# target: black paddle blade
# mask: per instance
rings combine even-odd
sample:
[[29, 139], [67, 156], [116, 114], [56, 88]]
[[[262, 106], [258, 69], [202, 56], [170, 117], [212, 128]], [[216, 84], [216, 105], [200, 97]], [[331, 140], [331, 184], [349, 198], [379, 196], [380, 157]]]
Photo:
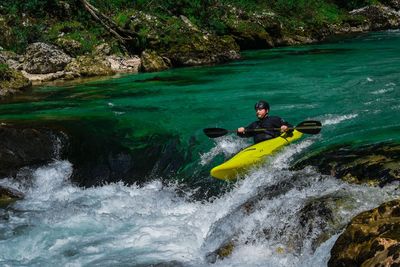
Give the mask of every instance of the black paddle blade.
[[221, 128], [205, 128], [203, 130], [206, 135], [211, 138], [215, 138], [223, 136], [227, 134], [228, 132], [228, 130]]
[[303, 121], [294, 128], [300, 132], [308, 134], [318, 134], [321, 130], [322, 126], [321, 122], [317, 121], [309, 120], [311, 121]]

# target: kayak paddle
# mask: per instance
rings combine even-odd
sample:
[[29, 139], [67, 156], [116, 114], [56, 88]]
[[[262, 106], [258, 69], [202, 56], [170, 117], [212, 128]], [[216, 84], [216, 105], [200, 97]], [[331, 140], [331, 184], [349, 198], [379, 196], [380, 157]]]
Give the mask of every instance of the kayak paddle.
[[[289, 130], [293, 130], [295, 129], [300, 132], [302, 133], [309, 134], [318, 134], [321, 130], [322, 126], [321, 122], [312, 120], [307, 120], [309, 121], [304, 121], [294, 127], [288, 128]], [[211, 138], [215, 138], [223, 136], [229, 133], [230, 132], [237, 132], [237, 130], [229, 130], [221, 128], [205, 128], [203, 130], [206, 135]], [[274, 131], [278, 131], [281, 129], [279, 128], [258, 128], [260, 129], [255, 129], [247, 130], [253, 132]]]

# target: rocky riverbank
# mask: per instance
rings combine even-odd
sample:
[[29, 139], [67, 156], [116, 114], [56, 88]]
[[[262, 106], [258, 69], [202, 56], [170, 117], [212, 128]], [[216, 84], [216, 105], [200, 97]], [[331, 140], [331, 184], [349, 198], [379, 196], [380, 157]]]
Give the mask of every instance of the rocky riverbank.
[[[262, 49], [290, 45], [318, 42], [335, 35], [399, 28], [400, 24], [399, 2], [395, 1], [386, 1], [385, 6], [380, 4], [349, 11], [344, 19], [335, 23], [324, 23], [320, 25], [307, 25], [296, 27], [286, 24], [282, 17], [270, 10], [262, 10], [250, 12], [233, 6], [213, 6], [218, 10], [224, 10], [219, 19], [226, 29], [223, 35], [217, 34], [199, 26], [183, 15], [171, 17], [167, 20], [138, 10], [130, 10], [129, 18], [119, 25], [123, 29], [132, 33], [140, 33], [135, 44], [128, 44], [124, 53], [114, 53], [111, 40], [100, 43], [89, 52], [83, 52], [82, 43], [75, 40], [67, 35], [77, 27], [82, 28], [82, 26], [67, 26], [59, 27], [52, 42], [36, 42], [29, 44], [23, 54], [18, 54], [0, 49], [0, 67], [9, 69], [8, 74], [0, 76], [0, 96], [5, 96], [19, 92], [30, 87], [32, 82], [36, 83], [57, 80], [68, 80], [85, 77], [104, 76], [122, 72], [146, 72], [159, 71], [175, 67], [222, 63], [240, 58], [240, 50], [249, 49]], [[0, 25], [6, 33], [11, 31], [4, 18]], [[12, 41], [10, 34], [5, 34], [4, 41]], [[141, 47], [140, 51], [135, 51], [135, 47]]]

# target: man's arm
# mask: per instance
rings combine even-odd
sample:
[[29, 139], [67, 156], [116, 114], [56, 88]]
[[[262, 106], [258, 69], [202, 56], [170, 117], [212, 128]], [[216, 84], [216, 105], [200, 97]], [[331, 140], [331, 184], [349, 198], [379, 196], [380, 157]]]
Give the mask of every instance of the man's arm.
[[241, 127], [237, 129], [237, 134], [239, 137], [246, 138], [251, 137], [255, 135], [255, 132], [253, 131], [248, 131], [255, 128], [255, 122], [254, 122], [249, 125], [250, 126], [245, 127]]

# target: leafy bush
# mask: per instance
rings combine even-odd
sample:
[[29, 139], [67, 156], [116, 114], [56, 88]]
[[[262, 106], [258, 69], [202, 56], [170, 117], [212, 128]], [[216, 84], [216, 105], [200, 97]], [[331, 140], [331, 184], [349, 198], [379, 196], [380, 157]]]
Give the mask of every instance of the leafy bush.
[[343, 17], [343, 13], [337, 6], [333, 4], [328, 1], [320, 0], [276, 0], [272, 7], [277, 12], [282, 16], [291, 19], [298, 20], [306, 24], [314, 24], [335, 23], [340, 21]]

